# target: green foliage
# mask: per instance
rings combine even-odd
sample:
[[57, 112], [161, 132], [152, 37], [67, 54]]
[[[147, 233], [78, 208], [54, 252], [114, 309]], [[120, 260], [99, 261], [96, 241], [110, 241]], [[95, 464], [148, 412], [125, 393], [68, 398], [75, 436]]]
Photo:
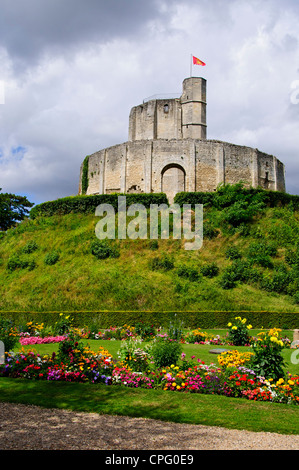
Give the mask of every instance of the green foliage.
[[274, 328], [267, 333], [260, 334], [260, 338], [253, 344], [253, 349], [254, 355], [251, 361], [250, 367], [255, 371], [257, 375], [264, 377], [267, 379], [272, 379], [276, 381], [284, 377], [284, 370], [285, 364], [281, 353], [284, 346], [282, 341], [278, 338], [279, 330]]
[[0, 318], [0, 341], [4, 342], [4, 346], [5, 352], [9, 352], [13, 350], [17, 343], [18, 343], [19, 339], [16, 328], [15, 328], [13, 323], [12, 320], [7, 319], [3, 318]]
[[34, 260], [29, 259], [20, 257], [16, 255], [14, 255], [8, 259], [7, 267], [8, 271], [12, 272], [18, 269], [24, 269], [28, 268], [29, 271], [32, 271], [36, 266], [36, 264]]
[[232, 322], [228, 323], [228, 341], [232, 343], [235, 346], [244, 346], [250, 344], [251, 338], [249, 334], [249, 330], [253, 327], [250, 325], [246, 325], [247, 320], [248, 319], [239, 317], [235, 317], [233, 324]]
[[179, 340], [182, 338], [183, 334], [184, 323], [182, 319], [183, 318], [179, 318], [176, 314], [171, 319], [168, 326], [167, 331], [168, 337], [172, 340]]
[[285, 255], [285, 260], [287, 264], [293, 267], [298, 268], [299, 268], [299, 246], [297, 246], [295, 250], [287, 250], [286, 254]]
[[178, 267], [177, 272], [178, 276], [181, 277], [188, 279], [188, 280], [196, 282], [197, 281], [200, 279], [200, 275], [197, 269], [190, 266], [184, 265], [182, 265]]
[[141, 193], [121, 194], [115, 193], [114, 194], [94, 195], [84, 195], [61, 198], [53, 201], [50, 201], [37, 205], [30, 210], [30, 218], [34, 219], [38, 217], [47, 217], [57, 215], [63, 215], [71, 213], [94, 214], [97, 206], [101, 204], [110, 204], [117, 213], [118, 209], [118, 196], [126, 196], [126, 201], [127, 207], [133, 204], [138, 203], [142, 204], [149, 209], [151, 204], [168, 204], [167, 196], [163, 193], [151, 193], [147, 194]]
[[159, 368], [168, 366], [175, 365], [178, 361], [182, 352], [182, 343], [168, 339], [159, 339], [153, 343], [149, 351], [150, 355], [152, 356], [155, 366]]
[[219, 280], [219, 285], [221, 288], [226, 290], [235, 288], [237, 284], [234, 273], [228, 268], [226, 269], [225, 269], [222, 275]]
[[203, 239], [207, 238], [207, 239], [211, 240], [217, 237], [219, 233], [219, 230], [214, 227], [209, 221], [204, 221], [203, 226]]
[[252, 259], [254, 259], [259, 255], [264, 255], [274, 257], [277, 255], [277, 247], [276, 243], [255, 242], [254, 242], [249, 245], [248, 252], [248, 257]]
[[89, 181], [88, 174], [89, 163], [89, 159], [90, 155], [86, 156], [83, 162], [82, 173], [82, 179], [81, 183], [82, 193], [83, 194], [85, 195], [88, 188]]
[[238, 201], [245, 201], [249, 204], [263, 204], [269, 207], [279, 207], [277, 206], [287, 207], [293, 211], [299, 209], [299, 196], [277, 191], [270, 191], [259, 188], [245, 188], [243, 183], [242, 182], [235, 184], [220, 184], [215, 192], [184, 192], [178, 193], [175, 197], [174, 202], [181, 205], [186, 204], [202, 204], [205, 206], [214, 207], [220, 209], [231, 206]]
[[69, 333], [71, 329], [72, 325], [72, 320], [70, 316], [60, 312], [58, 321], [56, 321], [54, 327], [54, 331], [56, 335], [65, 335]]
[[141, 348], [142, 342], [131, 339], [122, 342], [118, 354], [120, 360], [125, 366], [130, 368], [135, 372], [141, 372], [147, 370], [149, 366], [149, 356], [148, 352]]
[[165, 254], [160, 256], [155, 257], [149, 261], [149, 267], [154, 271], [160, 271], [158, 270], [164, 271], [168, 271], [174, 268], [174, 263], [170, 256]]
[[52, 251], [46, 255], [44, 259], [44, 263], [47, 265], [53, 265], [57, 263], [60, 257], [58, 252], [56, 251]]
[[258, 282], [262, 275], [257, 270], [252, 267], [252, 263], [249, 261], [245, 261], [237, 259], [232, 262], [232, 264], [225, 269], [220, 280], [220, 284], [222, 288], [226, 289], [230, 289], [236, 287], [237, 282]]
[[217, 276], [219, 273], [219, 268], [215, 262], [211, 262], [213, 263], [206, 263], [205, 265], [201, 266], [200, 271], [203, 276], [210, 278]]
[[182, 327], [187, 328], [199, 328], [203, 329], [216, 328], [226, 329], [228, 321], [233, 321], [236, 315], [246, 316], [248, 322], [252, 324], [254, 328], [268, 328], [277, 327], [287, 329], [293, 329], [298, 328], [299, 312], [290, 310], [283, 312], [271, 309], [254, 311], [248, 307], [247, 311], [239, 309], [223, 311], [217, 310], [201, 310], [191, 311], [184, 308], [184, 311], [174, 310], [169, 311], [159, 310], [138, 311], [134, 310], [117, 310], [113, 308], [109, 310], [86, 310], [54, 311], [44, 310], [36, 311], [32, 310], [22, 311], [1, 311], [1, 317], [11, 320], [16, 324], [21, 322], [25, 323], [33, 318], [37, 322], [55, 326], [55, 323], [60, 320], [61, 314], [72, 317], [72, 325], [74, 328], [89, 324], [90, 321], [97, 321], [101, 328], [108, 328], [112, 325], [118, 326], [127, 325], [134, 326], [139, 322], [149, 323], [167, 328], [172, 321], [173, 323], [175, 317]]
[[8, 193], [0, 193], [0, 230], [4, 231], [14, 226], [19, 222], [23, 220], [29, 214], [29, 210], [34, 204], [28, 201], [26, 197]]
[[60, 341], [58, 349], [58, 357], [60, 361], [66, 363], [78, 361], [83, 354], [85, 344], [81, 341], [79, 336], [72, 332], [70, 332], [64, 341]]
[[153, 324], [149, 324], [142, 322], [138, 322], [135, 326], [135, 330], [136, 334], [142, 338], [144, 340], [149, 340], [153, 338], [156, 334], [156, 329]]
[[38, 249], [38, 246], [36, 242], [34, 241], [30, 241], [23, 247], [22, 251], [27, 254], [28, 254], [32, 253]]
[[258, 204], [252, 203], [251, 204], [246, 201], [236, 201], [231, 206], [223, 208], [222, 215], [222, 223], [228, 224], [233, 227], [237, 227], [243, 224], [243, 225], [252, 222], [253, 218], [258, 212], [264, 208], [263, 202]]
[[289, 284], [294, 280], [292, 274], [288, 271], [284, 265], [280, 265], [276, 270], [271, 276], [264, 277], [261, 281], [261, 288], [269, 292], [286, 293], [288, 292], [288, 288]]
[[150, 240], [148, 243], [148, 245], [149, 249], [153, 250], [153, 251], [158, 249], [159, 247], [159, 245], [158, 240], [152, 239], [154, 240]]
[[242, 255], [238, 248], [234, 246], [231, 246], [227, 248], [225, 252], [225, 257], [228, 259], [233, 260], [242, 258]]
[[114, 244], [107, 240], [95, 240], [91, 245], [91, 253], [98, 259], [117, 258], [120, 256], [120, 252], [118, 247]]

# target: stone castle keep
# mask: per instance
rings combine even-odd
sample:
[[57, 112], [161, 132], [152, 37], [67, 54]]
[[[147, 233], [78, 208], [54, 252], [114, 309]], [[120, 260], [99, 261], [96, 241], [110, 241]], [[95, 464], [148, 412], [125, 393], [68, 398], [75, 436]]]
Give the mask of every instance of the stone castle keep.
[[242, 180], [249, 186], [281, 191], [285, 191], [284, 165], [277, 158], [250, 147], [236, 145], [221, 141], [207, 139], [206, 108], [206, 82], [205, 78], [191, 77], [183, 80], [183, 91], [181, 97], [169, 99], [154, 97], [131, 109], [129, 120], [129, 137], [127, 142], [97, 151], [88, 157], [88, 175], [86, 191], [82, 191], [83, 162], [80, 169], [80, 177], [79, 194], [99, 194], [143, 192], [165, 192], [171, 204], [176, 193], [183, 191], [214, 191], [220, 183], [236, 183]]

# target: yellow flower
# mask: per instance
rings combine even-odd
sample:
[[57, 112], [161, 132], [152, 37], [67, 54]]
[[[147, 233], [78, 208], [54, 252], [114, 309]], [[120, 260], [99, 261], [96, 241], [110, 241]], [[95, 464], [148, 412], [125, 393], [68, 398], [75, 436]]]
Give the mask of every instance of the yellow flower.
[[252, 325], [248, 325], [247, 328], [248, 329], [252, 329]]
[[176, 385], [175, 381], [174, 383], [173, 381], [172, 386], [175, 387]]
[[288, 380], [288, 384], [290, 385], [294, 385], [295, 382], [292, 380]]
[[242, 321], [243, 324], [245, 324], [247, 320], [246, 319], [245, 317]]
[[179, 390], [181, 387], [178, 385], [176, 388]]
[[227, 326], [230, 327], [232, 326], [232, 323], [230, 321]]
[[234, 326], [233, 325], [232, 330], [237, 330], [237, 328], [238, 327]]

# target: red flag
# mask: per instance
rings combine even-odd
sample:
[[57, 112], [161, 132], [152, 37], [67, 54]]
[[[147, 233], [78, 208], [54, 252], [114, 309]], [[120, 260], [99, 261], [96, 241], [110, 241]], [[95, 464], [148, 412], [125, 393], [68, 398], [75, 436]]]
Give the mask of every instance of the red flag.
[[193, 58], [193, 64], [205, 66], [206, 64], [202, 61], [196, 57], [194, 55]]

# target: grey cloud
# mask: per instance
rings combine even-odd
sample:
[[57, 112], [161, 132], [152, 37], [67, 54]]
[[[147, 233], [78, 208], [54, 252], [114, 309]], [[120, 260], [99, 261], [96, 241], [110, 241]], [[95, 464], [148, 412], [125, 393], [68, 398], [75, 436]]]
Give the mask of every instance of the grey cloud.
[[95, 41], [105, 42], [114, 38], [126, 36], [127, 38], [141, 32], [147, 22], [161, 15], [156, 0], [140, 1], [136, 0], [53, 0], [2, 0], [0, 14], [0, 37], [1, 45], [7, 49], [10, 56], [19, 62], [25, 64], [38, 58], [40, 54], [50, 49], [62, 51], [86, 42]]

